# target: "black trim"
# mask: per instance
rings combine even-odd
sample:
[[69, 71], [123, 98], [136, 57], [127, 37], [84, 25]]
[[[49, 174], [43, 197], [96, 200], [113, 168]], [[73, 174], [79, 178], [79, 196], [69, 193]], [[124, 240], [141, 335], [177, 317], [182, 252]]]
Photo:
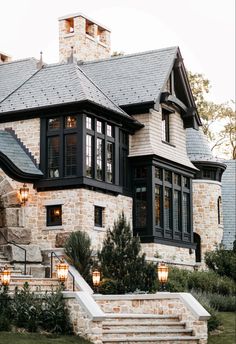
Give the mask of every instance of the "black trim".
[[148, 113], [151, 108], [154, 108], [155, 103], [154, 101], [151, 101], [147, 102], [137, 103], [125, 105], [120, 105], [120, 106], [124, 111], [130, 115], [137, 114], [142, 114], [146, 112]]
[[191, 243], [180, 241], [175, 240], [161, 239], [155, 236], [151, 235], [142, 235], [141, 237], [140, 233], [136, 233], [134, 229], [134, 235], [135, 235], [139, 234], [141, 243], [155, 243], [165, 245], [178, 247], [189, 248], [195, 249], [196, 248], [196, 244], [195, 243]]

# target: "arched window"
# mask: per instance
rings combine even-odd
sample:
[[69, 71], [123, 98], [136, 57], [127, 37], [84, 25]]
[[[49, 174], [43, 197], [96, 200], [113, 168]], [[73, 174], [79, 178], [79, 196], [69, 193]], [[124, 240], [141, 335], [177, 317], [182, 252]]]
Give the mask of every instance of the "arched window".
[[195, 233], [194, 234], [194, 243], [196, 244], [196, 248], [195, 252], [196, 262], [201, 262], [201, 238], [199, 234]]
[[222, 205], [222, 201], [221, 196], [219, 196], [217, 202], [218, 217], [218, 224], [222, 224], [221, 223], [222, 218], [221, 220], [222, 215], [221, 217]]

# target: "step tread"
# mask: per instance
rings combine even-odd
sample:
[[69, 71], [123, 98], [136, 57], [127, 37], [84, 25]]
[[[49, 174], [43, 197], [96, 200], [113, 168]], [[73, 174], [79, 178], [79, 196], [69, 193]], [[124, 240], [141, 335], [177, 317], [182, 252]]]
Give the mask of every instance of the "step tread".
[[139, 323], [138, 324], [130, 321], [122, 322], [117, 322], [111, 321], [112, 322], [107, 321], [104, 321], [103, 324], [105, 326], [159, 326], [157, 327], [166, 326], [186, 326], [186, 322], [181, 321], [169, 322], [158, 322], [160, 323], [154, 322], [150, 322], [146, 323], [139, 321]]
[[103, 333], [106, 334], [110, 334], [115, 333], [113, 334], [128, 333], [158, 333], [192, 333], [193, 331], [193, 329], [189, 328], [191, 329], [139, 329], [135, 330], [129, 329], [121, 330], [123, 329], [109, 330], [103, 330]]
[[131, 318], [156, 319], [179, 319], [179, 315], [163, 315], [155, 314], [133, 313], [105, 313], [106, 318], [116, 319], [123, 318], [127, 318], [131, 319]]
[[102, 338], [102, 342], [111, 342], [109, 343], [116, 342], [145, 342], [156, 341], [154, 342], [161, 341], [189, 341], [198, 340], [202, 338], [195, 336], [179, 336], [173, 337], [175, 336], [161, 337], [154, 336], [142, 337], [136, 337], [132, 336], [134, 337], [128, 337], [110, 338]]

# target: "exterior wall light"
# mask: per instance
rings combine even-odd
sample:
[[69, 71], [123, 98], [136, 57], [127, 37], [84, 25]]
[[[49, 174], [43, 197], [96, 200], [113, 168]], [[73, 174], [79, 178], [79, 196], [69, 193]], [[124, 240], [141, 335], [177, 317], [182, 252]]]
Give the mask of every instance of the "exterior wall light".
[[63, 285], [66, 280], [67, 280], [68, 276], [69, 265], [68, 264], [64, 262], [64, 258], [63, 257], [60, 263], [56, 265], [57, 274], [57, 278]]
[[6, 287], [9, 286], [11, 278], [11, 273], [10, 269], [8, 269], [7, 265], [5, 265], [3, 271], [1, 271], [1, 281], [2, 285]]
[[97, 292], [98, 290], [98, 288], [100, 284], [101, 274], [99, 270], [98, 269], [94, 269], [92, 273], [92, 279], [93, 285], [96, 289]]
[[24, 183], [22, 188], [20, 188], [20, 195], [21, 203], [25, 204], [28, 200], [29, 194], [29, 189], [25, 183]]
[[165, 284], [167, 283], [168, 277], [169, 268], [168, 267], [164, 262], [161, 263], [160, 264], [159, 262], [157, 271], [158, 275], [158, 279], [161, 284], [162, 288], [162, 290], [165, 290]]

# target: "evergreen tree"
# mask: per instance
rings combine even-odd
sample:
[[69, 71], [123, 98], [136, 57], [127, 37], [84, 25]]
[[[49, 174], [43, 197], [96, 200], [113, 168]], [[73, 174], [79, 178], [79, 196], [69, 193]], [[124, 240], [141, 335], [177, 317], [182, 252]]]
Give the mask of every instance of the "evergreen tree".
[[139, 237], [133, 237], [131, 229], [125, 218], [124, 213], [122, 213], [114, 224], [113, 230], [108, 230], [103, 243], [103, 247], [101, 251], [98, 255], [101, 265], [101, 269], [102, 275], [105, 279], [112, 280], [116, 286], [116, 293], [122, 293], [133, 292], [137, 289], [144, 291], [150, 291], [155, 289], [156, 275], [155, 266], [151, 263], [146, 262], [145, 258], [145, 254], [141, 254], [141, 246]]

